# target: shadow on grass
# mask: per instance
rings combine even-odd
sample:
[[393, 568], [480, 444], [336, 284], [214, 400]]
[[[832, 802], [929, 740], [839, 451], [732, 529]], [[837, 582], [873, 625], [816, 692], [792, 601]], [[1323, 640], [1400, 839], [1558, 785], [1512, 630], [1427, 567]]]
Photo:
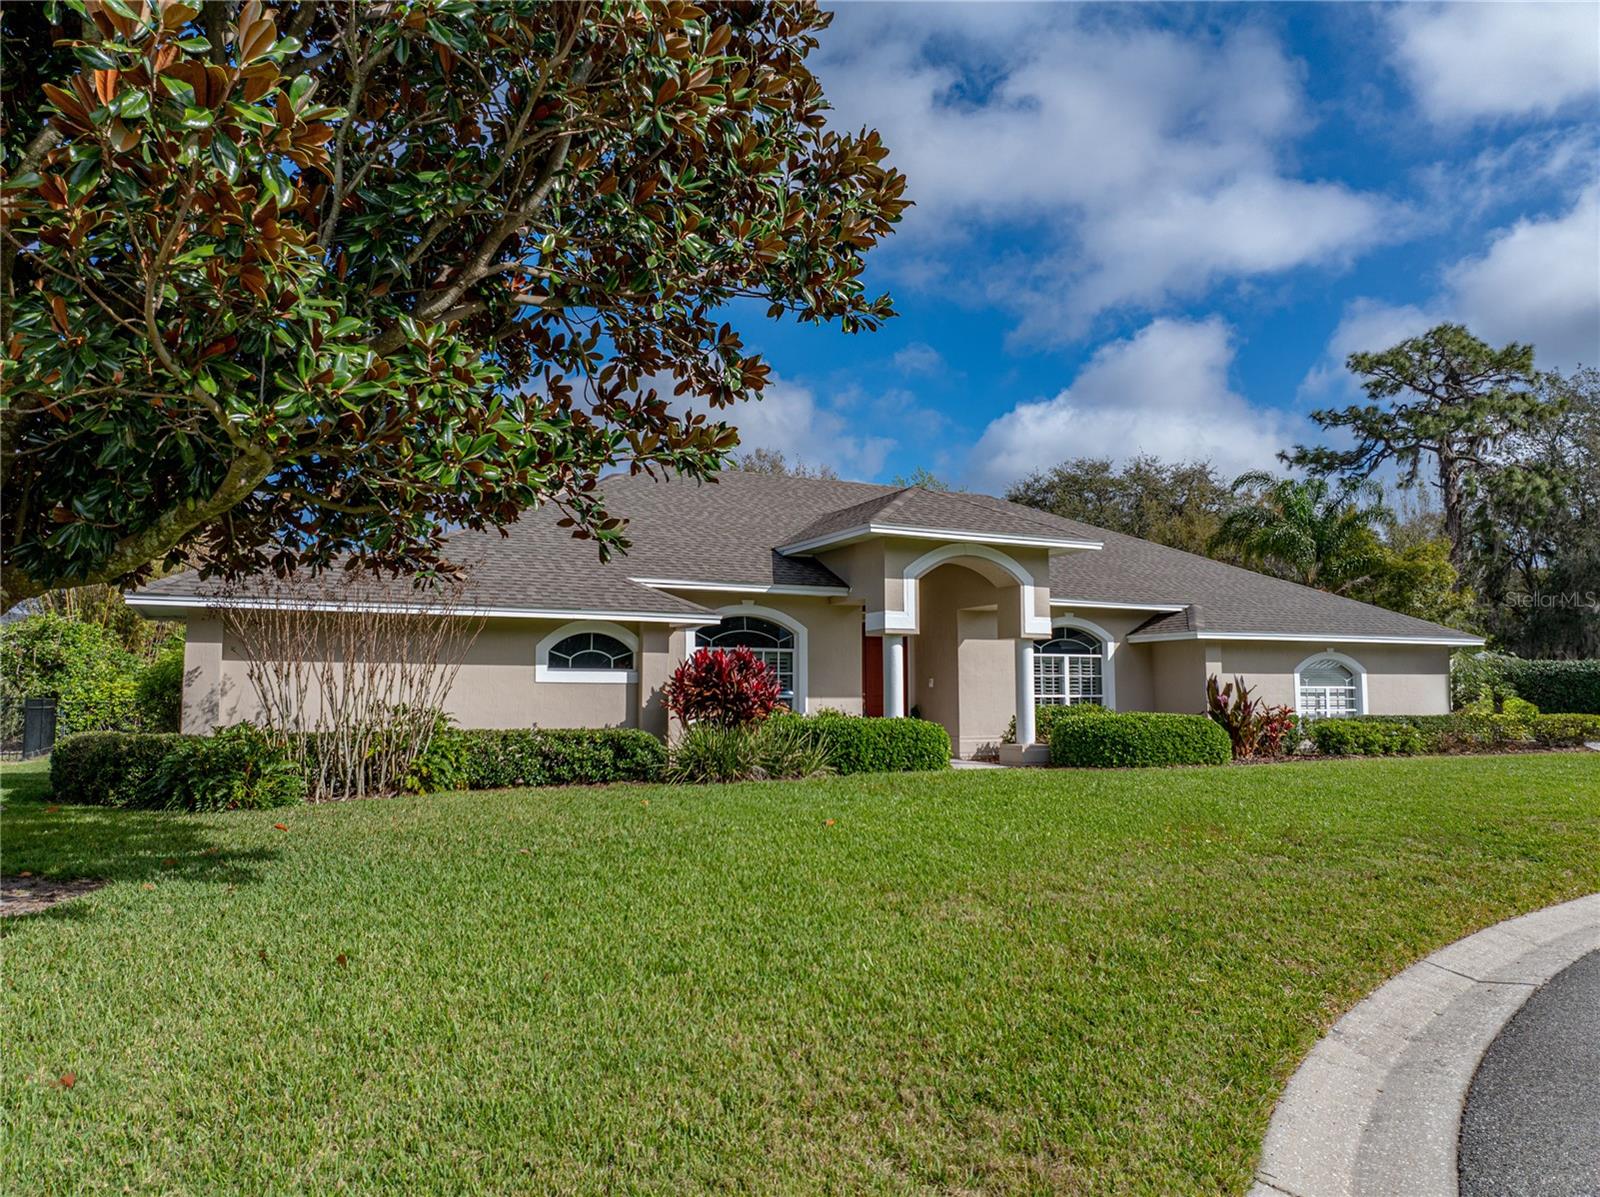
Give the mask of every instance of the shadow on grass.
[[[265, 866], [281, 857], [278, 850], [262, 847], [241, 848], [230, 846], [220, 828], [185, 814], [52, 804], [20, 800], [13, 790], [5, 801], [3, 859], [5, 873], [13, 876], [25, 871], [42, 878], [148, 882], [186, 881], [221, 885], [251, 884], [260, 880]], [[28, 919], [70, 914], [76, 902], [67, 902], [39, 914], [17, 916]]]

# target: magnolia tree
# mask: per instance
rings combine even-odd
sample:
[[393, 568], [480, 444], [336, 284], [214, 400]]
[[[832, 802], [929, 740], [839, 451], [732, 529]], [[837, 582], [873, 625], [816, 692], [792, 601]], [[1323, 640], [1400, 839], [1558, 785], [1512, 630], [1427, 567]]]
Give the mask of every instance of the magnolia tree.
[[371, 566], [425, 573], [439, 564], [441, 528], [502, 526], [536, 503], [556, 502], [575, 535], [598, 539], [600, 551], [627, 543], [594, 483], [611, 466], [705, 477], [721, 465], [737, 434], [706, 413], [761, 394], [769, 369], [722, 316], [737, 299], [769, 314], [871, 330], [892, 311], [863, 288], [864, 257], [902, 215], [904, 186], [876, 132], [835, 132], [806, 59], [829, 18], [809, 4], [502, 0], [308, 0], [267, 7], [258, 0], [50, 0], [0, 6], [4, 91], [0, 312], [6, 332], [0, 442], [8, 498], [0, 529], [5, 606], [61, 584], [139, 581], [155, 563], [187, 561], [224, 575], [325, 564], [346, 553]]

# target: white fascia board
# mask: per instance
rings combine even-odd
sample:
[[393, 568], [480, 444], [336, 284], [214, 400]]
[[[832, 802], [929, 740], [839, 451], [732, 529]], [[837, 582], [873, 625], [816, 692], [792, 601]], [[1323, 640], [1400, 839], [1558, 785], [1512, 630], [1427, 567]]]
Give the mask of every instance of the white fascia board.
[[676, 579], [646, 578], [634, 577], [630, 581], [655, 589], [671, 590], [683, 589], [722, 593], [738, 593], [801, 596], [847, 596], [851, 593], [848, 587], [841, 586], [723, 583]]
[[568, 620], [584, 619], [699, 626], [707, 622], [712, 615], [698, 616], [652, 612], [633, 612], [507, 608], [446, 608], [400, 604], [354, 604], [327, 602], [291, 603], [280, 604], [248, 599], [223, 602], [205, 598], [132, 595], [124, 599], [128, 605], [156, 610], [209, 610], [224, 606], [239, 608], [280, 608], [318, 613], [329, 613], [353, 609], [383, 613], [450, 615], [465, 617]]
[[1177, 604], [1150, 604], [1107, 601], [1098, 601], [1051, 598], [1051, 607], [1141, 611], [1175, 613], [1186, 609], [1185, 605]]
[[1101, 550], [1103, 542], [1036, 536], [976, 532], [968, 530], [929, 528], [871, 523], [778, 547], [776, 551], [786, 554], [798, 554], [851, 543], [874, 536], [960, 541], [984, 544], [1042, 548], [1053, 550]]
[[1384, 644], [1430, 646], [1471, 647], [1484, 645], [1485, 640], [1481, 638], [1456, 638], [1395, 636], [1351, 635], [1334, 633], [1223, 632], [1191, 631], [1167, 633], [1134, 633], [1125, 638], [1130, 642], [1156, 642], [1194, 640], [1299, 642], [1333, 644]]

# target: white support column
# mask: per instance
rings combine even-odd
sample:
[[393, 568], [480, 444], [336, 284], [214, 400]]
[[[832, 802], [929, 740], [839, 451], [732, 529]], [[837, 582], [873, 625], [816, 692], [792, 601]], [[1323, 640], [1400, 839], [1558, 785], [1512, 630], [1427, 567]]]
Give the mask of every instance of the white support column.
[[1035, 717], [1034, 642], [1026, 638], [1019, 638], [1014, 642], [1015, 662], [1016, 744], [1025, 747], [1035, 742], [1036, 736]]
[[883, 667], [883, 712], [886, 717], [902, 717], [906, 714], [905, 699], [905, 635], [882, 635]]

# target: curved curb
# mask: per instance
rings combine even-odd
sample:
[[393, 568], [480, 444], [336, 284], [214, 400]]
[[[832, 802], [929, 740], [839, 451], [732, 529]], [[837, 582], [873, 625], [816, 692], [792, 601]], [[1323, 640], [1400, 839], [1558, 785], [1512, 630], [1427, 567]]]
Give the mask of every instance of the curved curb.
[[1600, 894], [1594, 894], [1497, 924], [1442, 949], [1388, 981], [1339, 1020], [1308, 1055], [1289, 1082], [1271, 1118], [1251, 1197], [1456, 1197], [1459, 1122], [1473, 1076], [1490, 1043], [1537, 987], [1600, 945]]

